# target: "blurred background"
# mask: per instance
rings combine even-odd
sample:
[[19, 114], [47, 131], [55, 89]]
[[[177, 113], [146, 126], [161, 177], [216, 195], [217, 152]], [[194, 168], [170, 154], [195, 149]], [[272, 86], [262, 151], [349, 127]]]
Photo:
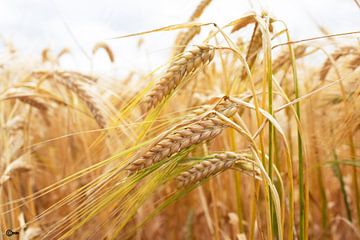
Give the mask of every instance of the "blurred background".
[[[0, 51], [4, 50], [4, 44], [11, 44], [22, 55], [30, 57], [40, 56], [43, 49], [48, 48], [55, 55], [65, 47], [70, 49], [71, 53], [61, 59], [61, 65], [65, 68], [70, 68], [87, 71], [91, 69], [95, 71], [108, 72], [121, 75], [134, 69], [148, 71], [158, 66], [165, 63], [173, 44], [176, 32], [164, 32], [148, 34], [142, 37], [135, 37], [123, 39], [109, 39], [121, 35], [149, 30], [173, 24], [186, 22], [200, 1], [196, 0], [155, 0], [149, 1], [133, 0], [129, 1], [121, 0], [104, 0], [100, 1], [78, 0], [74, 1], [66, 0], [1, 0], [0, 16], [0, 36], [3, 43], [0, 47]], [[276, 17], [286, 22], [294, 40], [324, 35], [319, 29], [320, 25], [331, 34], [360, 30], [360, 9], [354, 0], [286, 0], [266, 0], [262, 1], [240, 0], [214, 0], [206, 10], [199, 21], [204, 22], [216, 22], [221, 26], [241, 16], [252, 9], [258, 12], [265, 10]], [[100, 51], [93, 58], [92, 51], [95, 44], [100, 41], [105, 41], [110, 45], [115, 55], [116, 61], [111, 65], [104, 52]], [[139, 47], [139, 41], [144, 43]]]

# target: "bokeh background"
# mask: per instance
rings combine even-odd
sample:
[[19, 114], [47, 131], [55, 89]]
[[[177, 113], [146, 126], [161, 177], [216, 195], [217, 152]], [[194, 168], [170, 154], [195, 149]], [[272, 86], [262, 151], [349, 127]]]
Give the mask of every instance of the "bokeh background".
[[[121, 75], [132, 70], [139, 70], [149, 71], [165, 61], [169, 54], [176, 32], [169, 32], [153, 33], [143, 37], [144, 43], [143, 48], [137, 48], [138, 36], [126, 39], [107, 40], [114, 37], [130, 33], [145, 31], [173, 24], [185, 22], [200, 1], [196, 0], [154, 0], [150, 1], [140, 0], [104, 0], [100, 1], [88, 0], [1, 0], [0, 15], [0, 36], [3, 42], [10, 43], [24, 56], [31, 57], [39, 56], [44, 48], [50, 48], [54, 55], [65, 47], [71, 49], [71, 54], [61, 59], [62, 67], [86, 71], [92, 67], [93, 71], [109, 72]], [[357, 6], [355, 0], [264, 0], [260, 1], [242, 0], [214, 0], [206, 10], [199, 22], [216, 22], [221, 26], [253, 9], [259, 12], [266, 10], [277, 18], [286, 21], [294, 40], [324, 35], [319, 31], [319, 26], [323, 27], [330, 33], [340, 33], [360, 30], [360, 10]], [[94, 58], [92, 54], [92, 49], [98, 41], [105, 41], [111, 46], [116, 58], [116, 62], [110, 65], [105, 53], [100, 51]], [[0, 51], [4, 51], [4, 44], [0, 44]]]

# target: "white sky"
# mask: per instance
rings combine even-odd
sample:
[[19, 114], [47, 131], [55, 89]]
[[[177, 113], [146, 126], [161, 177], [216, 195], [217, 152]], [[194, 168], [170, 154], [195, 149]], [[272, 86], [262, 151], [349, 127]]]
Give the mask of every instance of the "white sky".
[[[90, 57], [91, 51], [96, 42], [120, 35], [148, 30], [173, 24], [185, 22], [189, 17], [200, 0], [100, 0], [0, 0], [0, 35], [3, 39], [10, 40], [20, 52], [29, 56], [39, 56], [42, 49], [49, 47], [56, 53], [65, 46], [72, 50], [72, 56], [65, 57], [64, 65], [89, 71], [89, 62], [79, 48], [74, 38]], [[306, 38], [321, 35], [314, 22], [318, 23], [327, 28], [330, 33], [336, 33], [360, 30], [360, 10], [352, 0], [260, 0], [262, 7], [277, 18], [286, 21], [294, 39]], [[113, 49], [117, 58], [116, 66], [111, 66], [104, 54], [99, 52], [94, 59], [94, 67], [102, 70], [111, 69], [111, 71], [126, 72], [130, 69], [139, 69], [148, 70], [165, 62], [174, 40], [176, 32], [163, 32], [150, 34], [145, 37], [145, 48], [141, 50], [136, 49], [137, 38], [111, 40], [107, 41]], [[254, 2], [255, 9], [259, 9], [259, 1], [241, 0], [213, 0], [199, 21], [204, 22], [217, 22], [220, 26], [240, 17], [240, 16], [252, 9], [250, 2]], [[4, 48], [0, 45], [0, 51]]]

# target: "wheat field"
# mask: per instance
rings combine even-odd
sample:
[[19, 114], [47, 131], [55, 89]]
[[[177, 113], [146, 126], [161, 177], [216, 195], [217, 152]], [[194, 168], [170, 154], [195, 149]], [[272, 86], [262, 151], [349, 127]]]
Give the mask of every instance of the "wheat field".
[[320, 25], [323, 35], [307, 39], [293, 40], [285, 22], [266, 12], [249, 11], [223, 26], [201, 22], [201, 15], [213, 1], [202, 0], [184, 23], [119, 36], [94, 44], [92, 58], [101, 53], [108, 55], [109, 65], [117, 61], [110, 42], [131, 39], [140, 48], [145, 45], [147, 36], [171, 31], [177, 33], [174, 41], [169, 43], [168, 58], [160, 65], [148, 72], [130, 71], [123, 77], [110, 78], [90, 71], [86, 72], [66, 69], [61, 65], [61, 58], [73, 52], [66, 47], [56, 55], [46, 48], [30, 62], [23, 59], [21, 53], [9, 42], [3, 42], [6, 50], [0, 54], [0, 205], [1, 239], [189, 239], [360, 239], [360, 51], [359, 32], [330, 33]]

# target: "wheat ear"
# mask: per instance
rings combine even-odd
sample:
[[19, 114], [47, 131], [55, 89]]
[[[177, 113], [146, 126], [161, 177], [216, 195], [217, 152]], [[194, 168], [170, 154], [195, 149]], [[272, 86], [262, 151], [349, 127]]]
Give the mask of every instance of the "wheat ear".
[[77, 72], [73, 71], [56, 71], [55, 74], [57, 74], [65, 78], [69, 79], [70, 82], [71, 78], [76, 78], [78, 80], [83, 81], [90, 84], [96, 83], [99, 80], [95, 77], [91, 76]]
[[114, 54], [112, 50], [108, 44], [104, 42], [101, 42], [97, 43], [94, 47], [92, 52], [94, 56], [99, 49], [104, 49], [104, 50], [107, 54], [111, 62], [113, 63], [115, 60]]
[[101, 128], [105, 128], [106, 126], [106, 120], [98, 104], [92, 95], [87, 89], [86, 91], [84, 84], [71, 77], [72, 76], [67, 76], [67, 77], [61, 74], [56, 73], [52, 74], [53, 73], [39, 72], [35, 72], [34, 71], [33, 76], [37, 77], [41, 76], [46, 75], [52, 76], [56, 81], [63, 85], [71, 91], [75, 93], [87, 106], [98, 124]]
[[[211, 113], [202, 118], [171, 132], [159, 141], [151, 146], [144, 154], [129, 165], [128, 170], [132, 173], [147, 167], [183, 150], [189, 147], [214, 138], [219, 135], [226, 126], [222, 120], [215, 113]], [[215, 111], [219, 112], [228, 117], [233, 116], [237, 111], [237, 105], [232, 103], [224, 102], [215, 107]]]
[[349, 66], [352, 70], [354, 70], [360, 66], [360, 54], [358, 54], [353, 58], [354, 59], [350, 61]]
[[211, 2], [211, 0], [202, 0], [199, 5], [198, 5], [193, 13], [190, 18], [189, 21], [193, 21], [200, 17], [205, 9]]
[[51, 61], [50, 52], [51, 50], [48, 48], [46, 48], [42, 50], [41, 53], [42, 63], [49, 62]]
[[70, 49], [68, 48], [64, 48], [57, 54], [56, 61], [57, 59], [57, 63], [61, 58], [62, 57], [67, 54], [70, 54]]
[[71, 90], [86, 104], [96, 121], [101, 128], [105, 128], [106, 126], [106, 120], [102, 113], [101, 109], [98, 105], [94, 98], [84, 87], [81, 83], [76, 81], [72, 81], [68, 78], [62, 78], [60, 77], [55, 79]]
[[214, 175], [232, 167], [237, 163], [240, 169], [246, 171], [250, 171], [254, 170], [254, 166], [249, 159], [249, 154], [245, 153], [223, 152], [225, 153], [221, 153], [208, 157], [210, 158], [195, 165], [188, 170], [182, 173], [176, 178], [177, 184], [179, 188], [188, 186], [196, 183], [204, 179]]
[[172, 55], [172, 57], [175, 57], [183, 52], [192, 39], [198, 34], [200, 33], [201, 29], [201, 27], [199, 26], [195, 26], [193, 27], [192, 27], [186, 31], [182, 32], [180, 32], [175, 41], [175, 46]]
[[182, 54], [182, 56], [172, 64], [162, 78], [156, 84], [150, 92], [145, 98], [143, 102], [147, 111], [156, 106], [179, 85], [181, 81], [188, 75], [203, 65], [209, 63], [213, 59], [215, 52], [213, 47], [205, 45], [196, 46], [192, 49]]
[[[290, 60], [291, 56], [289, 52], [287, 50], [282, 52], [281, 52], [277, 58], [273, 61], [273, 65], [272, 68], [273, 72], [277, 72], [282, 69], [288, 69], [283, 67], [287, 63], [289, 67], [291, 63]], [[294, 52], [295, 50], [295, 55], [297, 59], [304, 56], [306, 52], [307, 48], [307, 46], [305, 45], [299, 45], [295, 47]]]
[[252, 11], [251, 11], [247, 13], [240, 18], [235, 21], [234, 22], [233, 29], [232, 27], [231, 33], [233, 33], [245, 27], [250, 24], [255, 23], [256, 23], [256, 12]]
[[[187, 30], [188, 31], [183, 31], [179, 33], [175, 41], [175, 47], [172, 54], [172, 57], [176, 56], [184, 51], [186, 47], [195, 36], [200, 33], [202, 27], [198, 26], [194, 26]], [[191, 16], [189, 20], [190, 23], [200, 17], [205, 9], [211, 2], [211, 0], [204, 0], [200, 2], [200, 3], [196, 8], [194, 12]]]
[[38, 109], [38, 110], [42, 112], [46, 112], [48, 109], [48, 107], [43, 103], [32, 97], [28, 96], [19, 96], [15, 98], [19, 99], [22, 102], [27, 104], [33, 107]]
[[327, 59], [324, 63], [320, 71], [320, 80], [324, 80], [331, 69], [334, 60], [334, 63], [342, 57], [354, 52], [357, 49], [351, 46], [345, 46], [347, 47], [343, 47], [331, 54], [331, 56], [327, 58]]
[[14, 172], [26, 172], [31, 170], [32, 168], [32, 166], [26, 161], [24, 156], [22, 156], [18, 158], [10, 163], [6, 168], [3, 174], [0, 178], [0, 186], [10, 179]]

